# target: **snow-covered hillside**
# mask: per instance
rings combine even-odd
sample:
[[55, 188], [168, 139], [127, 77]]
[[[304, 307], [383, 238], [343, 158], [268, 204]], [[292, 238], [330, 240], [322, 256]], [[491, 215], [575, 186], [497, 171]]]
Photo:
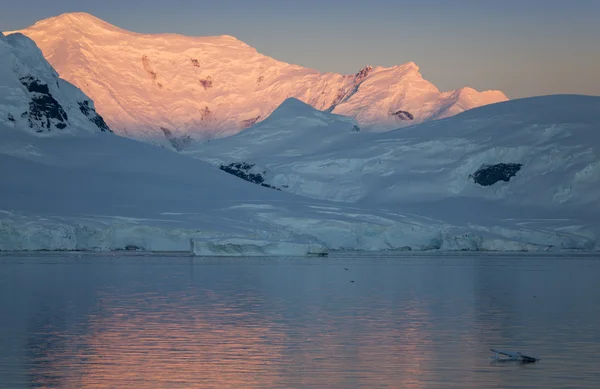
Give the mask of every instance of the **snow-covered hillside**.
[[144, 35], [123, 30], [85, 13], [70, 13], [47, 19], [20, 31], [34, 40], [60, 75], [80, 88], [97, 103], [98, 110], [117, 133], [136, 138], [171, 144], [177, 149], [185, 148], [193, 138], [207, 138], [236, 133], [264, 119], [288, 97], [295, 97], [318, 109], [354, 117], [364, 130], [387, 130], [433, 119], [447, 117], [478, 106], [506, 100], [506, 95], [497, 91], [478, 92], [470, 88], [443, 93], [420, 75], [418, 66], [412, 62], [389, 68], [367, 66], [355, 74], [347, 75], [325, 73], [281, 62], [258, 53], [255, 49], [231, 36], [191, 37], [172, 34]]
[[[102, 134], [44, 137], [0, 125], [0, 176], [0, 250], [107, 250], [128, 249], [189, 251], [191, 238], [203, 254], [223, 250], [246, 253], [253, 248], [270, 247], [281, 255], [291, 243], [337, 249], [384, 250], [520, 250], [543, 251], [558, 249], [600, 249], [597, 240], [599, 230], [578, 220], [533, 220], [483, 217], [476, 223], [446, 217], [434, 218], [418, 216], [409, 209], [383, 209], [308, 199], [252, 184], [222, 172], [202, 161], [123, 137]], [[244, 247], [233, 247], [237, 242], [246, 242]]]
[[[83, 131], [92, 132], [112, 132], [101, 116], [96, 113], [93, 102], [75, 86], [59, 78], [55, 70], [50, 66], [32, 40], [21, 34], [13, 34], [7, 37], [0, 33], [0, 122], [9, 127], [41, 134], [70, 133], [75, 129], [79, 132]], [[0, 148], [7, 146], [0, 143]]]
[[[498, 207], [511, 207], [513, 216], [564, 217], [579, 215], [592, 215], [600, 220], [600, 97], [569, 95], [557, 95], [514, 100], [471, 110], [453, 117], [384, 133], [356, 132], [351, 119], [324, 113], [293, 99], [287, 100], [273, 115], [257, 125], [234, 136], [195, 146], [184, 153], [217, 164], [241, 162], [253, 165], [253, 169], [264, 173], [265, 183], [307, 197], [359, 204], [363, 206], [410, 209], [436, 217], [453, 213], [474, 217], [501, 214]], [[464, 206], [456, 207], [461, 200]]]

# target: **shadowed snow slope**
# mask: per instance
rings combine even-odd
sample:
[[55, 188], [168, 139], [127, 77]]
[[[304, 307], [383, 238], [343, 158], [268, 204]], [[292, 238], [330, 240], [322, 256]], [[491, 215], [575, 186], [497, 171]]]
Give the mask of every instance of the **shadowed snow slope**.
[[417, 65], [412, 62], [389, 68], [367, 66], [355, 74], [347, 75], [326, 73], [281, 62], [258, 53], [255, 49], [231, 36], [190, 37], [173, 34], [144, 35], [123, 30], [85, 13], [70, 13], [46, 19], [20, 31], [34, 40], [60, 75], [80, 88], [96, 102], [99, 111], [117, 133], [154, 142], [173, 143], [176, 149], [186, 144], [186, 135], [201, 138], [233, 134], [262, 120], [288, 97], [295, 97], [317, 108], [353, 117], [367, 130], [387, 130], [432, 119], [450, 116], [471, 108], [508, 99], [499, 91], [478, 92], [470, 88], [442, 93], [432, 84], [422, 78]]
[[190, 240], [211, 242], [217, 239], [240, 238], [274, 242], [316, 243], [331, 249], [379, 250], [383, 249], [508, 250], [547, 250], [553, 248], [596, 249], [596, 236], [589, 226], [569, 220], [560, 222], [536, 220], [527, 225], [518, 225], [528, 220], [492, 220], [484, 217], [479, 225], [449, 218], [443, 221], [414, 215], [407, 211], [391, 211], [312, 200], [254, 185], [222, 172], [201, 161], [133, 140], [103, 133], [68, 136], [42, 137], [0, 125], [3, 146], [0, 150], [0, 173], [4, 180], [0, 188], [0, 250], [65, 249], [109, 250], [130, 248], [149, 250], [188, 250]]
[[0, 151], [0, 173], [4, 180], [0, 188], [0, 250], [73, 249], [109, 250], [130, 248], [148, 250], [188, 250], [190, 240], [205, 242], [233, 238], [251, 239], [277, 243], [319, 244], [330, 249], [380, 250], [384, 249], [501, 250], [548, 250], [554, 248], [597, 249], [596, 232], [588, 225], [570, 220], [517, 220], [482, 218], [480, 224], [457, 219], [451, 215], [444, 221], [413, 215], [409, 209], [392, 211], [306, 199], [252, 184], [222, 172], [201, 161], [136, 141], [108, 134], [45, 137], [8, 128], [0, 124], [3, 147]]
[[96, 134], [45, 138], [0, 125], [0, 133], [3, 146], [0, 150], [0, 173], [3, 179], [0, 189], [0, 250], [73, 249], [107, 250], [133, 248], [148, 250], [188, 250], [190, 239], [200, 242], [234, 237], [275, 242], [317, 243], [333, 249], [389, 249], [407, 247], [417, 250], [442, 247], [442, 237], [449, 225], [429, 219], [355, 207], [337, 206], [317, 200], [306, 201], [302, 198], [252, 184], [222, 172], [201, 161], [136, 141], [108, 134]]

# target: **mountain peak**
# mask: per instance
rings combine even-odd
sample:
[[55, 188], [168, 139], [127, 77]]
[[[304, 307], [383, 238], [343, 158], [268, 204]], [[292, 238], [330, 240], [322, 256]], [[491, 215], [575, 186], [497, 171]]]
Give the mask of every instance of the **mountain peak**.
[[65, 13], [42, 20], [34, 24], [31, 28], [39, 28], [43, 29], [51, 27], [57, 28], [74, 27], [85, 29], [101, 28], [111, 30], [123, 30], [91, 14], [83, 12], [74, 12], [70, 13]]
[[285, 99], [279, 107], [280, 108], [288, 108], [286, 107], [300, 109], [315, 110], [313, 107], [299, 99], [294, 97], [290, 97]]
[[399, 66], [399, 67], [404, 69], [418, 72], [420, 71], [420, 67], [414, 62], [412, 61], [410, 61]]
[[298, 128], [302, 127], [304, 132], [309, 128], [313, 129], [332, 125], [346, 133], [352, 131], [360, 131], [358, 123], [352, 118], [328, 112], [321, 111], [306, 103], [296, 98], [291, 97], [286, 99], [263, 121], [259, 123], [250, 130], [254, 132], [261, 129], [268, 129], [274, 126], [279, 127], [282, 122], [287, 123], [295, 123], [291, 127]]
[[479, 100], [483, 99], [487, 99], [495, 101], [500, 102], [508, 100], [508, 98], [503, 92], [496, 90], [488, 90], [480, 92], [471, 87], [467, 86], [455, 91], [455, 95], [462, 99], [466, 99], [464, 98]]
[[402, 77], [423, 78], [420, 72], [420, 68], [415, 62], [411, 61], [400, 65], [392, 66], [393, 71], [397, 73], [402, 75]]
[[60, 14], [52, 18], [46, 20], [54, 19], [58, 20], [65, 19], [82, 21], [98, 23], [107, 23], [99, 18], [91, 14], [84, 12], [69, 12], [67, 13]]
[[246, 43], [232, 35], [225, 35], [206, 37], [200, 37], [184, 35], [176, 33], [161, 33], [145, 34], [123, 29], [86, 12], [70, 12], [44, 19], [25, 29], [20, 30], [6, 31], [5, 34], [11, 34], [19, 32], [24, 33], [26, 32], [41, 35], [47, 35], [53, 39], [60, 35], [65, 36], [64, 40], [71, 40], [73, 30], [88, 36], [122, 35], [132, 37], [139, 37], [172, 39], [184, 42], [191, 47], [196, 43], [201, 41], [205, 42], [209, 41], [214, 44], [219, 44], [232, 45], [238, 47], [251, 48]]
[[316, 112], [320, 112], [312, 106], [296, 98], [290, 97], [284, 100], [268, 117], [267, 119], [277, 119], [294, 117], [301, 116], [312, 116]]

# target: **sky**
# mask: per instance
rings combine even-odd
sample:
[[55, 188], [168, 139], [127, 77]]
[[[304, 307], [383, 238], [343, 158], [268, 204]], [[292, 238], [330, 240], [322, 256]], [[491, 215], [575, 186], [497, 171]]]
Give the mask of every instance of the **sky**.
[[370, 0], [366, 1], [332, 0], [98, 0], [9, 0], [0, 4], [0, 30], [4, 31], [24, 28], [42, 19], [68, 12], [86, 12], [127, 30], [145, 33], [176, 33], [195, 36], [218, 35], [232, 35], [254, 47], [260, 52], [279, 60], [325, 71], [353, 74], [366, 65], [391, 66], [413, 61], [418, 64], [424, 77], [443, 91], [469, 86], [479, 90], [499, 89], [512, 98], [562, 93], [600, 95], [600, 0]]

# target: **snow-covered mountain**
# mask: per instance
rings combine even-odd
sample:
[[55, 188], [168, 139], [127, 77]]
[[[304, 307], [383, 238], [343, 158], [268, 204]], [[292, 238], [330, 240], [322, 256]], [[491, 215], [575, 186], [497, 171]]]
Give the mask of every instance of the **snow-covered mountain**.
[[41, 134], [69, 133], [73, 131], [102, 132], [112, 132], [101, 116], [96, 113], [94, 103], [76, 87], [60, 78], [54, 69], [49, 65], [36, 45], [31, 39], [21, 34], [13, 34], [6, 37], [0, 33], [0, 122], [8, 127]]
[[[518, 110], [518, 101], [468, 115], [386, 134], [363, 134], [354, 119], [319, 111], [295, 99], [289, 99], [265, 121], [229, 139], [212, 140], [203, 146], [230, 151], [229, 157], [257, 161], [257, 165], [243, 164], [222, 167], [265, 186], [256, 185], [224, 173], [207, 162], [112, 134], [94, 110], [94, 103], [75, 87], [59, 79], [30, 38], [16, 34], [0, 39], [0, 250], [105, 250], [128, 249], [157, 250], [190, 250], [190, 240], [194, 240], [194, 252], [205, 254], [221, 250], [232, 252], [299, 252], [315, 245], [329, 249], [394, 250], [518, 250], [546, 251], [559, 248], [598, 250], [597, 170], [596, 138], [590, 136], [597, 100], [551, 100], [547, 105], [535, 100]], [[512, 166], [500, 169], [502, 174], [515, 173], [507, 188], [519, 187], [521, 176], [542, 183], [549, 181], [536, 171], [543, 167], [558, 182], [572, 185], [561, 193], [563, 201], [590, 207], [584, 216], [569, 209], [539, 213], [492, 201], [484, 207], [473, 198], [448, 206], [440, 196], [430, 196], [446, 184], [446, 177], [460, 176], [460, 184], [466, 180], [457, 168], [487, 162], [523, 162], [522, 171]], [[506, 126], [509, 130], [525, 119], [540, 124], [523, 128], [524, 134], [535, 133], [536, 145], [521, 154], [501, 151], [524, 138], [512, 131], [499, 137], [497, 127]], [[303, 197], [285, 191], [308, 194], [299, 189], [320, 187], [321, 198], [333, 198], [336, 191], [345, 196], [366, 184], [367, 191], [356, 197], [353, 205]], [[474, 150], [486, 147], [484, 139], [498, 137], [490, 143], [499, 145], [498, 158], [479, 158], [464, 165], [459, 154], [479, 155]], [[446, 123], [462, 126], [455, 131], [460, 140], [425, 141], [428, 136], [441, 136], [434, 128]], [[529, 197], [545, 202], [548, 185], [530, 189]], [[570, 153], [561, 176], [543, 161], [562, 161]], [[472, 172], [477, 180], [485, 184], [499, 172]], [[246, 172], [267, 164], [270, 157], [272, 172]], [[215, 161], [209, 152], [197, 150], [198, 156]], [[557, 159], [536, 157], [533, 153], [549, 153]], [[422, 181], [405, 179], [424, 173]], [[254, 159], [258, 153], [268, 154], [265, 160]], [[406, 199], [423, 198], [421, 205]], [[282, 190], [272, 190], [270, 183], [280, 185]], [[253, 149], [246, 148], [245, 142], [255, 143]], [[412, 195], [400, 196], [407, 188]], [[572, 181], [565, 179], [575, 171]], [[413, 132], [421, 127], [423, 134]]]
[[506, 96], [500, 91], [477, 92], [470, 87], [443, 93], [420, 75], [418, 66], [412, 62], [389, 68], [367, 66], [355, 74], [347, 75], [325, 73], [281, 62], [258, 53], [255, 49], [231, 36], [191, 37], [172, 34], [144, 35], [123, 30], [86, 13], [69, 13], [40, 21], [30, 27], [19, 31], [33, 39], [60, 75], [80, 88], [96, 102], [98, 109], [116, 133], [147, 140], [167, 139], [179, 150], [191, 144], [191, 138], [209, 138], [236, 133], [264, 119], [288, 97], [295, 97], [318, 109], [356, 118], [363, 130], [381, 131], [450, 116], [478, 106], [506, 100]]
[[477, 108], [446, 119], [382, 133], [356, 132], [351, 119], [325, 113], [293, 99], [286, 100], [274, 114], [255, 126], [236, 135], [196, 145], [183, 153], [214, 163], [227, 166], [233, 163], [245, 163], [255, 173], [262, 172], [265, 184], [308, 197], [350, 203], [370, 207], [407, 210], [437, 218], [443, 216], [473, 222], [481, 218], [567, 218], [582, 217], [600, 220], [600, 97], [572, 95], [557, 95], [514, 100]]

